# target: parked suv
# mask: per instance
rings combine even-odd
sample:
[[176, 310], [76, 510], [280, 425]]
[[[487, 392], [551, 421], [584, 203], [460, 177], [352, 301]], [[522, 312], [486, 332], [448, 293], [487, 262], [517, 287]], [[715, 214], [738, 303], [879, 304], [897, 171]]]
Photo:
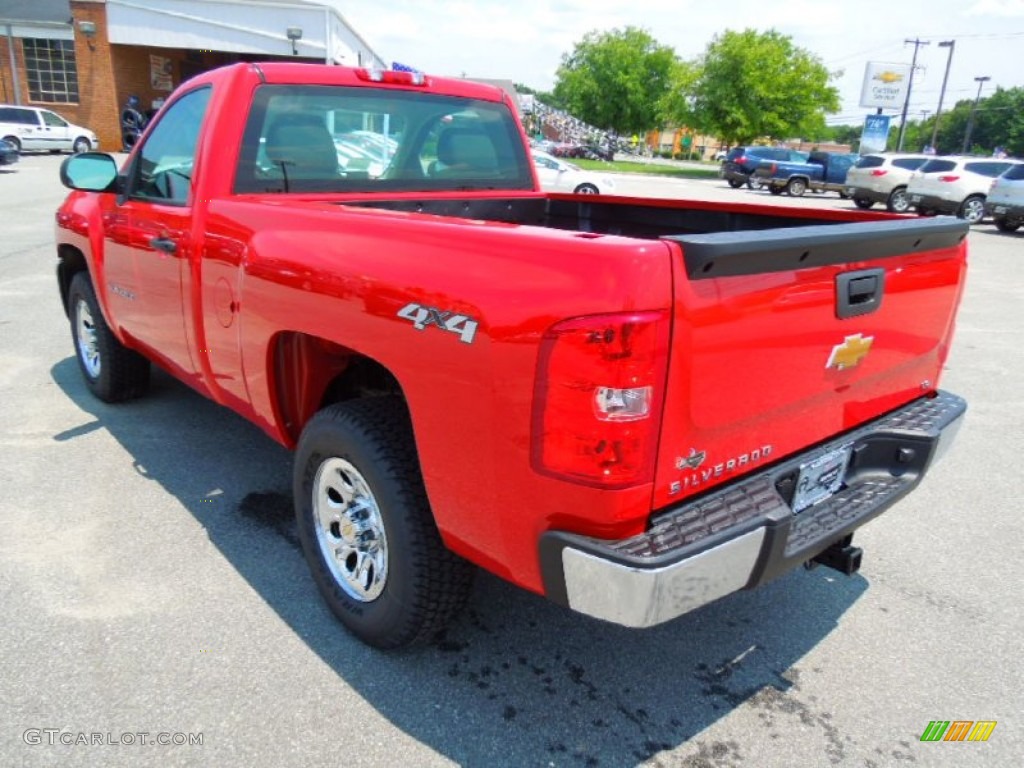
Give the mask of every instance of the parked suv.
[[752, 175], [758, 164], [764, 161], [788, 161], [801, 162], [807, 159], [808, 153], [781, 147], [752, 146], [734, 148], [727, 154], [722, 166], [721, 173], [731, 187], [738, 188], [744, 185], [753, 186]]
[[15, 146], [19, 151], [38, 150], [55, 152], [69, 151], [77, 154], [98, 148], [99, 141], [96, 135], [89, 129], [70, 123], [56, 113], [44, 108], [9, 105], [0, 105], [0, 138]]
[[920, 215], [931, 215], [937, 213], [954, 214], [973, 224], [981, 221], [984, 216], [986, 198], [993, 179], [1014, 165], [1018, 161], [968, 157], [939, 157], [930, 159], [911, 175], [907, 188], [907, 196], [910, 204]]
[[992, 182], [985, 205], [985, 210], [993, 219], [995, 226], [1002, 232], [1014, 232], [1024, 224], [1024, 163], [1019, 163], [1012, 166]]
[[845, 192], [859, 208], [868, 209], [875, 203], [884, 203], [890, 212], [904, 213], [910, 208], [906, 194], [907, 184], [913, 172], [933, 157], [926, 154], [888, 154], [872, 154], [863, 156], [847, 173]]

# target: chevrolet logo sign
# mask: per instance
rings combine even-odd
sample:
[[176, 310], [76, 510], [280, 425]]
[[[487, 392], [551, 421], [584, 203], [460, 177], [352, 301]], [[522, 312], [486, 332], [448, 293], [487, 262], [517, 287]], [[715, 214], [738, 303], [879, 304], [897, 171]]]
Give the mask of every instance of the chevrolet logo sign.
[[846, 370], [859, 364], [868, 353], [875, 339], [871, 336], [865, 338], [860, 333], [845, 337], [844, 342], [833, 347], [825, 369]]
[[905, 75], [887, 70], [876, 74], [871, 79], [880, 81], [885, 84], [890, 84], [902, 81]]

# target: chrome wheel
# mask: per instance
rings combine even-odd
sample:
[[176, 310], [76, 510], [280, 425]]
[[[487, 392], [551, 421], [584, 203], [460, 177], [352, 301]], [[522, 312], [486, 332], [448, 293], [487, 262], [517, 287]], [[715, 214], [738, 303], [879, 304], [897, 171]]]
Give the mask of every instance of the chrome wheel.
[[87, 374], [94, 379], [99, 377], [101, 370], [101, 359], [97, 337], [97, 333], [92, 314], [87, 303], [84, 298], [79, 298], [75, 308], [77, 345], [79, 355]]
[[890, 195], [887, 206], [889, 211], [899, 213], [906, 213], [910, 208], [910, 203], [905, 188], [896, 188]]
[[351, 598], [360, 602], [370, 602], [378, 598], [386, 585], [388, 565], [388, 548], [384, 525], [376, 499], [363, 475], [349, 462], [340, 458], [330, 458], [323, 462], [317, 470], [313, 486], [313, 511], [316, 524], [316, 537], [324, 560], [337, 583]]
[[973, 196], [966, 199], [961, 206], [960, 216], [971, 224], [975, 224], [981, 222], [984, 216], [984, 199], [977, 196]]

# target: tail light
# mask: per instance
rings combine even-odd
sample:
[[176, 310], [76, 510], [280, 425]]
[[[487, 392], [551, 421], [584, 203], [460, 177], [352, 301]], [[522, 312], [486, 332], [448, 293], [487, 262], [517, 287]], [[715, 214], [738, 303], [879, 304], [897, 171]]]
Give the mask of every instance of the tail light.
[[670, 321], [668, 311], [645, 312], [587, 316], [558, 323], [546, 333], [541, 346], [534, 402], [532, 454], [534, 466], [538, 471], [578, 483], [612, 490], [652, 481], [668, 359]]
[[358, 68], [354, 72], [359, 79], [379, 83], [423, 86], [427, 84], [427, 80], [424, 74], [418, 71], [390, 70], [385, 70], [366, 68]]
[[771, 166], [771, 175], [776, 175], [778, 170], [778, 166], [777, 163], [772, 163]]
[[746, 164], [747, 160], [747, 157], [742, 155], [738, 157], [733, 161], [737, 164], [742, 165]]
[[876, 177], [880, 177], [886, 175], [888, 171], [881, 169], [872, 170], [870, 175]]
[[940, 175], [937, 179], [941, 182], [956, 182], [960, 177], [957, 175]]

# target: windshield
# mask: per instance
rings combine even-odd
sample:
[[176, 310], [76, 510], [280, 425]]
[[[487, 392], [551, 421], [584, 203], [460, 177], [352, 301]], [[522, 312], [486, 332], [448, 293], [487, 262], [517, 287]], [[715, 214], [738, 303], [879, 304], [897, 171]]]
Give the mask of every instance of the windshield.
[[527, 190], [534, 188], [518, 125], [504, 104], [418, 92], [352, 87], [265, 85], [258, 89], [246, 127], [235, 183], [235, 192], [380, 192], [484, 189]]

